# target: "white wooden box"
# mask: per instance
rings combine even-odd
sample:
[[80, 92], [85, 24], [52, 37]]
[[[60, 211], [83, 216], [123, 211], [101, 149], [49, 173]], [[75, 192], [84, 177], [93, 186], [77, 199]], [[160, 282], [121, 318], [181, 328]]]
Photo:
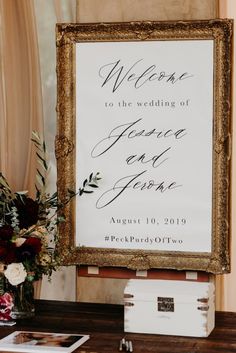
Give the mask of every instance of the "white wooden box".
[[136, 279], [129, 280], [124, 292], [124, 303], [125, 307], [124, 318], [124, 328], [125, 332], [174, 335], [201, 337], [207, 337], [213, 329], [215, 324], [215, 291], [214, 284], [210, 282], [200, 282], [165, 280], [149, 280]]

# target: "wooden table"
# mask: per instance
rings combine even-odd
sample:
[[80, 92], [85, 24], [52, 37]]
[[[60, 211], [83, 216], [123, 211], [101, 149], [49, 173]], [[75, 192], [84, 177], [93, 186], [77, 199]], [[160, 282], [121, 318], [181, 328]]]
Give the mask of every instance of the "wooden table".
[[119, 305], [113, 305], [83, 303], [36, 300], [36, 315], [33, 319], [23, 320], [19, 320], [15, 326], [11, 327], [0, 327], [0, 338], [16, 330], [32, 330], [50, 332], [78, 333], [89, 334], [91, 338], [76, 350], [77, 353], [109, 353], [118, 352], [119, 342], [122, 337], [132, 340], [135, 353], [227, 353], [236, 352], [236, 313], [220, 312], [216, 312], [216, 327], [208, 338], [194, 338], [175, 336], [136, 334], [124, 334], [123, 327], [123, 306]]

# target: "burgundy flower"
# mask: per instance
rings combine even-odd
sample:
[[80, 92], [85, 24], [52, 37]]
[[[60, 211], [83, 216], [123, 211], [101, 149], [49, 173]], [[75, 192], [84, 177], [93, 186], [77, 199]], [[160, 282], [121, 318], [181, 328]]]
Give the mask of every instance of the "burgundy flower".
[[24, 261], [28, 259], [33, 259], [40, 251], [42, 246], [41, 241], [40, 239], [33, 237], [29, 237], [31, 238], [27, 238], [25, 242], [19, 247], [17, 247], [17, 257], [18, 261]]
[[2, 262], [6, 264], [13, 263], [11, 262], [16, 262], [17, 258], [16, 257], [16, 248], [14, 243], [9, 242], [2, 240], [0, 240], [0, 262]]
[[2, 225], [4, 226], [0, 227], [0, 239], [3, 240], [10, 240], [12, 238], [13, 234], [13, 228], [9, 225]]
[[7, 242], [0, 240], [0, 262], [4, 262], [7, 252]]
[[37, 223], [38, 219], [39, 207], [38, 203], [32, 199], [24, 196], [24, 200], [20, 199], [15, 200], [15, 205], [17, 209], [19, 217], [19, 225], [20, 229], [27, 228]]
[[24, 245], [31, 246], [34, 250], [37, 255], [41, 250], [42, 246], [41, 240], [39, 238], [33, 237], [29, 237], [29, 239], [28, 237], [23, 245], [26, 244]]

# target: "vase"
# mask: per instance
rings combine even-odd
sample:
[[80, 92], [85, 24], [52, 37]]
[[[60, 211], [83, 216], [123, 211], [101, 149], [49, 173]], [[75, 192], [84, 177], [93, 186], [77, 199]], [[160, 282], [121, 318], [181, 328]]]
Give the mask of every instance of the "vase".
[[12, 320], [13, 319], [20, 319], [29, 318], [33, 317], [35, 313], [34, 296], [34, 289], [33, 282], [31, 281], [24, 281], [24, 282], [16, 286], [10, 285], [8, 285], [8, 290], [13, 296], [13, 307], [11, 313]]

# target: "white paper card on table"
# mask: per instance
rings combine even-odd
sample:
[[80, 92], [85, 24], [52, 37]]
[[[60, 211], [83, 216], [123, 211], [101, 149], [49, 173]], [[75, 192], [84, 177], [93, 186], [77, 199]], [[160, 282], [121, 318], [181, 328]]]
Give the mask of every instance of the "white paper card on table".
[[43, 332], [21, 331], [14, 331], [14, 332], [0, 340], [0, 352], [13, 352], [36, 353], [42, 352], [49, 353], [69, 353], [73, 351], [80, 346], [90, 338], [89, 335], [77, 334], [67, 334], [61, 333]]

